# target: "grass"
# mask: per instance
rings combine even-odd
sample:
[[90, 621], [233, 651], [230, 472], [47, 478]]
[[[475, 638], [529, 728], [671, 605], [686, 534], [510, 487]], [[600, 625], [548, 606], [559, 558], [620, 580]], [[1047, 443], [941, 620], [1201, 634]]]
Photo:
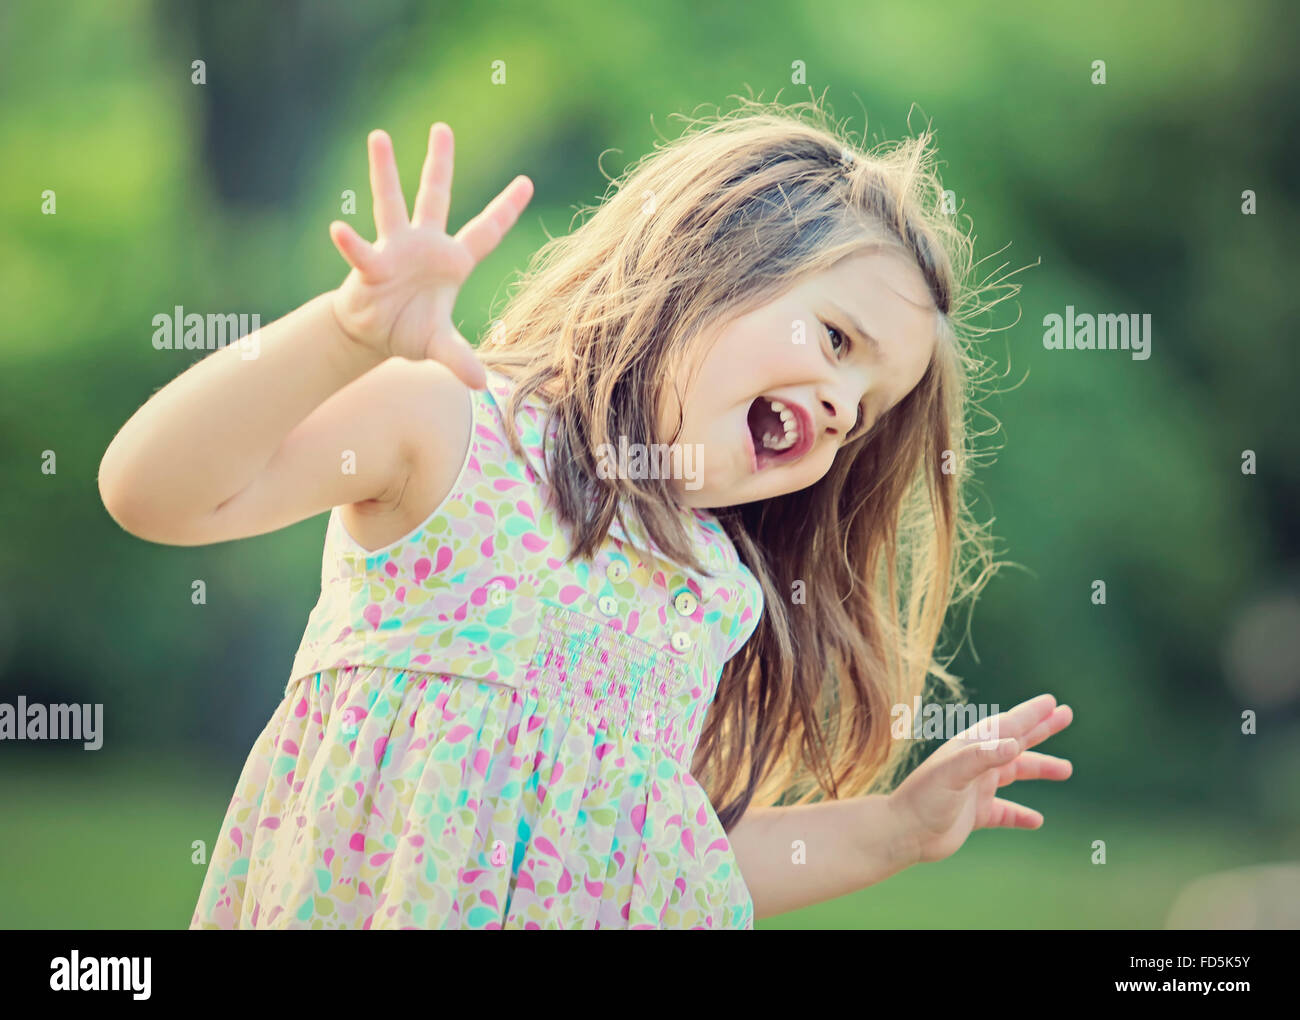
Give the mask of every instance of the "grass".
[[[1271, 841], [1241, 822], [1215, 815], [1210, 822], [1130, 807], [1104, 809], [1054, 798], [1051, 807], [1027, 792], [1023, 799], [1043, 808], [1047, 823], [1038, 831], [979, 831], [950, 860], [911, 868], [880, 885], [827, 903], [757, 922], [760, 929], [1161, 928], [1177, 892], [1189, 881], [1208, 872], [1292, 856], [1279, 837]], [[207, 865], [192, 862], [196, 839], [212, 846], [239, 769], [206, 769], [195, 762], [96, 757], [90, 771], [86, 757], [53, 756], [39, 762], [26, 755], [5, 761], [0, 789], [0, 815], [6, 819], [6, 839], [0, 842], [0, 927], [44, 929], [187, 928]], [[1094, 840], [1105, 840], [1107, 864], [1092, 864]]]

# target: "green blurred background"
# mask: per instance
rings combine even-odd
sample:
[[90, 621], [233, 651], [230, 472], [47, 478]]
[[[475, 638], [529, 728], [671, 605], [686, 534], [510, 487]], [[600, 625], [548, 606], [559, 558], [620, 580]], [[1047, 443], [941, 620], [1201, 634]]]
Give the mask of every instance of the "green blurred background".
[[[520, 172], [536, 182], [533, 204], [464, 289], [456, 314], [464, 334], [481, 335], [512, 274], [629, 163], [681, 128], [671, 115], [733, 108], [733, 94], [796, 102], [817, 93], [870, 144], [933, 122], [947, 186], [973, 220], [987, 268], [1037, 264], [986, 349], [1007, 375], [986, 406], [1003, 425], [980, 495], [1009, 560], [978, 605], [957, 669], [975, 701], [1007, 706], [1046, 690], [1075, 709], [1076, 723], [1042, 749], [1074, 760], [1068, 784], [1018, 783], [1008, 795], [1045, 813], [1041, 831], [977, 831], [957, 855], [833, 902], [759, 922], [759, 927], [1162, 927], [1189, 881], [1234, 867], [1300, 860], [1300, 563], [1295, 247], [1300, 90], [1293, 64], [1294, 4], [873, 3], [841, 0], [795, 5], [565, 2], [452, 6], [410, 3], [17, 3], [0, 9], [1, 275], [5, 289], [0, 653], [0, 701], [104, 703], [105, 745], [92, 754], [71, 743], [0, 743], [0, 927], [186, 927], [206, 868], [191, 861], [194, 841], [212, 844], [246, 753], [276, 705], [317, 589], [325, 515], [272, 535], [202, 548], [157, 547], [121, 532], [101, 506], [95, 476], [106, 445], [136, 408], [200, 354], [152, 349], [152, 316], [174, 308], [281, 315], [342, 280], [345, 267], [326, 235], [347, 188], [358, 193], [354, 226], [372, 237], [364, 136], [376, 126], [392, 133], [408, 197], [413, 195], [430, 122], [445, 119], [457, 134], [453, 231]], [[1043, 349], [1043, 316], [1078, 311], [1152, 314], [1152, 355]], [[190, 604], [193, 579], [207, 581], [208, 604]], [[1108, 604], [1091, 604], [1093, 579], [1107, 581]], [[1257, 474], [1242, 474], [1242, 450], [1256, 451]], [[191, 83], [193, 60], [206, 61], [206, 85]], [[44, 450], [57, 452], [57, 474], [41, 473]], [[1106, 85], [1092, 84], [1093, 60], [1106, 61]], [[1245, 710], [1257, 713], [1258, 734], [1242, 735]], [[41, 214], [45, 190], [56, 192], [57, 214]], [[791, 84], [794, 61], [804, 61], [808, 84]], [[1106, 841], [1107, 864], [1093, 864], [1093, 841]], [[491, 84], [495, 60], [506, 61], [506, 84]], [[1257, 214], [1242, 215], [1246, 189], [1257, 194]]]

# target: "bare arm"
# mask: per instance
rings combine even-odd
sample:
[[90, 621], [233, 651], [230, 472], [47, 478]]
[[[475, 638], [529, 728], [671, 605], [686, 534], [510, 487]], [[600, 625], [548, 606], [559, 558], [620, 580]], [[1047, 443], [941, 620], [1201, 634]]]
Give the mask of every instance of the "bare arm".
[[107, 510], [127, 531], [159, 543], [195, 545], [266, 533], [339, 505], [397, 504], [417, 472], [425, 494], [442, 482], [468, 410], [464, 388], [484, 386], [484, 368], [450, 319], [456, 295], [471, 270], [497, 246], [531, 196], [531, 182], [520, 176], [452, 238], [445, 233], [452, 175], [452, 136], [445, 124], [434, 124], [412, 218], [408, 218], [389, 138], [378, 130], [369, 137], [371, 186], [378, 239], [372, 246], [341, 221], [331, 225], [332, 240], [352, 268], [343, 285], [192, 366], [138, 409], [111, 443], [100, 466], [99, 488]]
[[[240, 344], [232, 344], [201, 360], [157, 393], [128, 420], [107, 449], [100, 466], [99, 491], [110, 514], [127, 530], [154, 541], [183, 545], [222, 540], [212, 536], [211, 523], [223, 506], [248, 488], [271, 464], [291, 430], [331, 397], [388, 359], [381, 353], [358, 344], [342, 332], [331, 309], [332, 291], [256, 331], [256, 358], [244, 359]], [[354, 423], [354, 441], [335, 450], [332, 465], [318, 464], [286, 491], [298, 491], [304, 513], [280, 523], [281, 527], [333, 505], [385, 497], [411, 458], [393, 417], [373, 414]], [[345, 473], [340, 463], [343, 448], [357, 450], [355, 474]]]
[[728, 838], [754, 902], [756, 919], [779, 914], [843, 896], [884, 880], [916, 862], [911, 843], [886, 794], [792, 806], [751, 808], [733, 828]]
[[771, 916], [839, 897], [881, 881], [914, 864], [939, 861], [956, 852], [974, 829], [998, 827], [1036, 829], [1044, 823], [1042, 814], [996, 795], [998, 790], [1018, 780], [1066, 780], [1073, 772], [1067, 760], [1028, 750], [1071, 724], [1073, 711], [1046, 693], [982, 721], [949, 739], [891, 792], [803, 805], [750, 808], [728, 836], [754, 903], [756, 917]]

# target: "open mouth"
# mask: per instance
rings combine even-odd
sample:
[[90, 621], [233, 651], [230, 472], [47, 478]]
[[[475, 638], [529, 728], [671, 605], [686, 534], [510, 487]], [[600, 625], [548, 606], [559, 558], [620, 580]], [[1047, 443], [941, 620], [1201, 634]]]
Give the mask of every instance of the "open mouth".
[[797, 405], [789, 404], [775, 398], [760, 396], [752, 402], [746, 419], [752, 438], [757, 467], [761, 470], [771, 465], [792, 463], [801, 457], [812, 445], [811, 424], [805, 411]]

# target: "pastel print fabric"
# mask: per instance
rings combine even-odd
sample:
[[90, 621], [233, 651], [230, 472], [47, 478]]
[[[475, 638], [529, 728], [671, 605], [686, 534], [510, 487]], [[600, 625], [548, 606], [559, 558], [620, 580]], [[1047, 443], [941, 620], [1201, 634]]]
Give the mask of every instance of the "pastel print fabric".
[[493, 370], [486, 392], [471, 392], [472, 436], [458, 480], [444, 502], [411, 536], [369, 553], [349, 537], [334, 510], [325, 536], [320, 599], [311, 613], [282, 700], [253, 745], [225, 815], [190, 928], [753, 928], [753, 903], [714, 807], [688, 770], [724, 665], [753, 633], [763, 608], [761, 591], [713, 514], [682, 510], [712, 575], [687, 571], [665, 558], [628, 514], [593, 559], [564, 564], [572, 534], [549, 507], [543, 437], [545, 405], [536, 397], [515, 418], [527, 456], [520, 460], [507, 445], [502, 416], [513, 382]]

